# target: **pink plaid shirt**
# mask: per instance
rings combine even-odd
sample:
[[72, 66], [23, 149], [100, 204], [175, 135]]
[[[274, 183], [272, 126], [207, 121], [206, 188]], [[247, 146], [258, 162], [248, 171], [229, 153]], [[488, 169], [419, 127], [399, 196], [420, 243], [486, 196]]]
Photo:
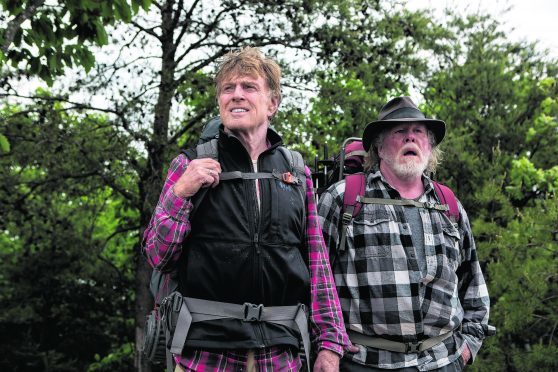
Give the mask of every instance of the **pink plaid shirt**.
[[[350, 344], [346, 333], [339, 302], [329, 263], [329, 259], [318, 220], [316, 205], [313, 193], [313, 187], [309, 169], [305, 168], [307, 188], [306, 202], [307, 208], [306, 238], [308, 247], [311, 282], [310, 330], [316, 351], [326, 349], [335, 352], [341, 356]], [[151, 220], [144, 234], [143, 249], [151, 266], [160, 270], [176, 264], [181, 253], [182, 243], [190, 231], [189, 214], [193, 205], [189, 198], [180, 198], [173, 193], [173, 186], [185, 170], [189, 162], [185, 155], [179, 154], [171, 163], [163, 189]], [[227, 371], [236, 371], [246, 369], [248, 350], [185, 350], [182, 356], [175, 356], [176, 361], [186, 370]], [[301, 363], [298, 355], [293, 355], [289, 348], [269, 347], [254, 350], [255, 364], [259, 370], [269, 370], [294, 371], [300, 368]]]

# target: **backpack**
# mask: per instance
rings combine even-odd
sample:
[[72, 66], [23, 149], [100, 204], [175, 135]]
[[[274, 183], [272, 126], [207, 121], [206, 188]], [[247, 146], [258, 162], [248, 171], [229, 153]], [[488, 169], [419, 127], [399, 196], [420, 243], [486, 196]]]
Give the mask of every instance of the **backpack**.
[[[174, 269], [167, 272], [162, 272], [153, 268], [150, 283], [150, 290], [154, 299], [154, 308], [148, 316], [146, 321], [145, 340], [143, 349], [144, 353], [152, 363], [160, 365], [166, 362], [170, 370], [172, 362], [170, 354], [166, 347], [166, 341], [168, 337], [165, 333], [165, 327], [161, 320], [162, 316], [160, 308], [165, 299], [178, 289], [178, 270]], [[247, 179], [275, 178], [290, 184], [300, 184], [303, 190], [302, 197], [304, 203], [306, 196], [306, 178], [304, 161], [301, 154], [280, 145], [278, 149], [289, 164], [291, 171], [286, 173], [280, 173], [274, 172], [270, 173], [262, 172], [253, 173], [231, 172], [221, 172], [219, 181], [226, 181], [240, 178]], [[211, 158], [218, 161], [218, 148], [217, 144], [221, 122], [220, 117], [216, 116], [209, 120], [204, 126], [195, 149], [187, 149], [182, 152], [191, 160], [202, 158]], [[201, 188], [191, 199], [193, 206], [190, 212], [190, 216], [194, 215], [210, 188]]]
[[[364, 171], [364, 156], [366, 155], [361, 138], [351, 137], [343, 142], [340, 152], [332, 159], [327, 159], [327, 146], [323, 154], [326, 159], [321, 161], [315, 160], [314, 182], [319, 185], [325, 182], [325, 186], [315, 187], [319, 195], [335, 182], [345, 179], [345, 188], [341, 218], [341, 236], [339, 246], [339, 251], [343, 251], [345, 247], [346, 234], [347, 228], [353, 219], [359, 214], [363, 204], [391, 204], [406, 205], [443, 211], [452, 222], [459, 222], [459, 212], [456, 197], [450, 188], [433, 180], [434, 189], [441, 204], [429, 203], [422, 203], [410, 200], [376, 199], [365, 197], [366, 175]], [[323, 171], [318, 171], [319, 165], [323, 165]]]

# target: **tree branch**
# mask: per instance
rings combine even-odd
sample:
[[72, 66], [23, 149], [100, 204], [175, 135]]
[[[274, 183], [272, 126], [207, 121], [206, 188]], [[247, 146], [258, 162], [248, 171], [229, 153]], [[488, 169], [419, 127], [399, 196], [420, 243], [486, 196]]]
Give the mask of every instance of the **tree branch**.
[[17, 33], [20, 28], [22, 23], [29, 19], [35, 14], [37, 10], [46, 0], [31, 0], [28, 4], [27, 8], [8, 23], [4, 35], [4, 39], [3, 43], [0, 48], [3, 53], [7, 54], [9, 46], [11, 45]]
[[206, 108], [191, 119], [179, 130], [167, 141], [168, 146], [169, 145], [174, 144], [181, 136], [189, 130], [205, 116], [211, 112], [211, 108]]

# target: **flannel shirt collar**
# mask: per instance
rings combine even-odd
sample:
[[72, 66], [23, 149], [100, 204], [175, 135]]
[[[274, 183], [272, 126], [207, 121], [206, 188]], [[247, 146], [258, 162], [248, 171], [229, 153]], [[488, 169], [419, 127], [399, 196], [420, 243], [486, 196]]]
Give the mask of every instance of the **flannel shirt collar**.
[[[386, 190], [393, 190], [393, 192], [396, 192], [399, 196], [399, 192], [392, 187], [387, 181], [384, 177], [380, 170], [378, 166], [375, 166], [369, 173], [367, 179], [367, 183], [369, 187], [375, 182], [381, 182]], [[422, 178], [424, 187], [424, 191], [423, 195], [432, 195], [438, 201], [435, 191], [431, 178], [424, 174], [423, 173]]]

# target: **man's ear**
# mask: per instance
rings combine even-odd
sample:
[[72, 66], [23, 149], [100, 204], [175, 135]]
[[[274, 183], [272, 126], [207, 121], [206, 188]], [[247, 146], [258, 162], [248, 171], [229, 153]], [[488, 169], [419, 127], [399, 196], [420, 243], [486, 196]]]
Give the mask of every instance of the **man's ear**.
[[274, 117], [278, 110], [279, 104], [280, 102], [278, 98], [272, 96], [270, 99], [270, 103], [268, 106], [268, 115], [267, 115], [270, 120]]

